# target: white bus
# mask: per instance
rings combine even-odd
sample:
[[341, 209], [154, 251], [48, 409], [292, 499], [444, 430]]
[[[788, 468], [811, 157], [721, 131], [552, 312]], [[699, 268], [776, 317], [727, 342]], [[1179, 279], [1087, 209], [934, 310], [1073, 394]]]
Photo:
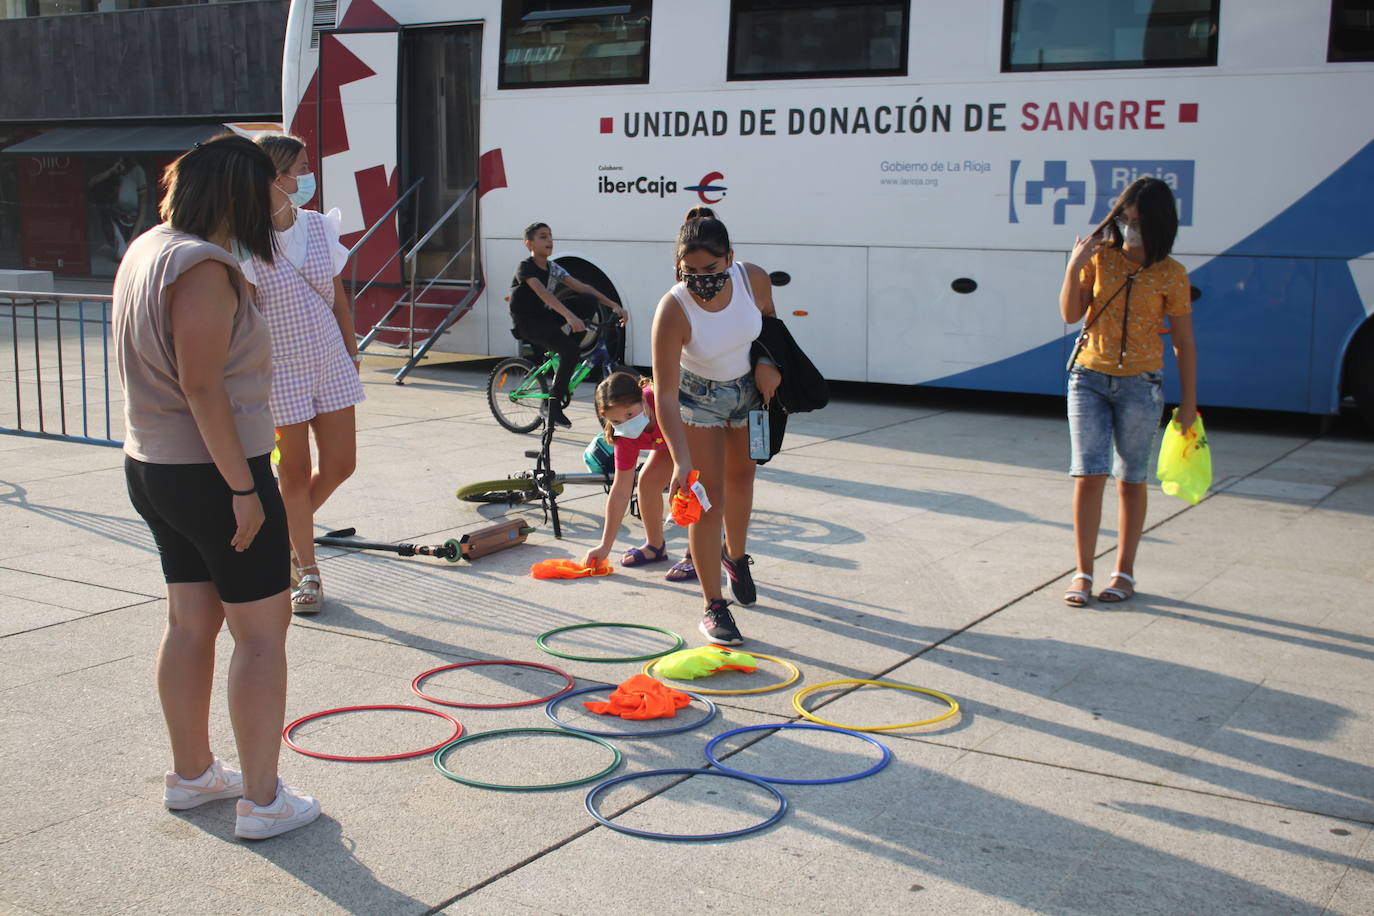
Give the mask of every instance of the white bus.
[[[1174, 253], [1193, 276], [1202, 404], [1329, 414], [1350, 394], [1374, 415], [1374, 17], [1369, 0], [876, 0], [826, 3], [792, 0], [293, 0], [284, 66], [284, 119], [318, 155], [324, 207], [340, 207], [354, 241], [418, 181], [398, 220], [388, 217], [364, 246], [361, 275], [401, 281], [395, 252], [423, 234], [470, 185], [480, 203], [463, 228], [451, 220], [427, 240], [413, 271], [441, 276], [430, 297], [468, 298], [471, 309], [445, 332], [442, 349], [475, 354], [515, 353], [505, 298], [526, 223], [550, 223], [559, 260], [630, 307], [627, 361], [648, 364], [651, 311], [672, 280], [672, 244], [685, 210], [709, 203], [729, 226], [738, 255], [774, 273], [781, 314], [830, 379], [1020, 392], [1060, 393], [1074, 330], [1061, 322], [1056, 303], [1067, 251], [1135, 176], [1159, 175], [1176, 191], [1181, 227]], [[373, 287], [359, 304], [364, 327], [396, 293]], [[471, 288], [445, 280], [462, 263], [478, 280]]]

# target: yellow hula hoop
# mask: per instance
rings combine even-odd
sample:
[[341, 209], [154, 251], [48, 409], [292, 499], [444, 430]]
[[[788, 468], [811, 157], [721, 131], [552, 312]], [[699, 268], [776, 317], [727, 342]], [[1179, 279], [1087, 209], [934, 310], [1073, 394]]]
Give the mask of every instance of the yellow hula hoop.
[[[791, 675], [785, 680], [760, 687], [736, 690], [726, 690], [708, 689], [692, 686], [692, 692], [705, 695], [743, 695], [764, 693], [790, 686], [800, 678], [800, 671], [793, 663], [780, 658], [755, 652], [749, 652], [754, 658], [774, 662], [785, 668]], [[651, 670], [660, 659], [656, 658], [645, 663], [641, 673], [652, 676]], [[683, 679], [665, 678], [669, 680], [681, 682]]]
[[[936, 690], [884, 681], [857, 679], [839, 679], [821, 683], [802, 689], [793, 695], [792, 704], [795, 710], [803, 717], [818, 724], [862, 732], [885, 731], [919, 727], [934, 724], [948, 719], [959, 713], [959, 703], [951, 697]], [[820, 689], [846, 684], [869, 685], [896, 689], [925, 694], [938, 698], [949, 704], [950, 709], [940, 715], [920, 721], [895, 725], [867, 726], [842, 725], [822, 719], [805, 709], [802, 703], [803, 697]]]

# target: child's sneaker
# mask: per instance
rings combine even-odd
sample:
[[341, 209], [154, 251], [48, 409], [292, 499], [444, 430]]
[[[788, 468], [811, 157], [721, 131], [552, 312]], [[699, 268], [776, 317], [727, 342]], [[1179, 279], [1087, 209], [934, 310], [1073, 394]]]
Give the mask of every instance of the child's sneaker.
[[263, 839], [279, 835], [312, 822], [320, 815], [321, 809], [318, 801], [294, 788], [285, 785], [279, 777], [276, 796], [272, 803], [266, 806], [258, 806], [248, 799], [242, 799], [237, 803], [235, 835], [245, 839]]
[[744, 641], [729, 610], [729, 602], [723, 599], [712, 599], [699, 625], [699, 629], [711, 643], [723, 645], [741, 645]]
[[175, 810], [190, 809], [213, 800], [239, 797], [242, 793], [242, 775], [216, 757], [210, 766], [198, 777], [189, 780], [172, 771], [165, 774], [164, 803], [167, 808]]
[[722, 562], [730, 581], [731, 590], [737, 602], [744, 606], [752, 606], [757, 600], [756, 588], [749, 568], [754, 562], [751, 555], [745, 554], [738, 560], [731, 561], [723, 549], [722, 554]]

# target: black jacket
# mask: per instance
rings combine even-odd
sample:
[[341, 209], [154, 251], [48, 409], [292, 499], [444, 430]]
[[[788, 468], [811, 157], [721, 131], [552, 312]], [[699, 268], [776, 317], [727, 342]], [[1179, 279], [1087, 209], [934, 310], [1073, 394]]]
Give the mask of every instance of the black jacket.
[[[777, 367], [781, 375], [781, 382], [769, 405], [770, 455], [776, 455], [781, 448], [788, 415], [823, 408], [828, 403], [829, 389], [825, 379], [801, 349], [783, 322], [775, 317], [765, 316], [760, 334], [751, 347], [751, 364], [756, 365], [760, 357], [766, 357]], [[762, 464], [770, 459], [757, 459], [757, 463]]]

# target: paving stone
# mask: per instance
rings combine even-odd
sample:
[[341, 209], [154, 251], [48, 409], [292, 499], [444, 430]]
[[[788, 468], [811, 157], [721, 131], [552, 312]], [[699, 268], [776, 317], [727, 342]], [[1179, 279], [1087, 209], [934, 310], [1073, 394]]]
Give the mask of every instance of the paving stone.
[[[282, 751], [282, 777], [321, 798], [325, 816], [289, 837], [252, 844], [234, 841], [228, 800], [176, 815], [160, 808], [160, 781], [171, 759], [153, 678], [166, 594], [148, 531], [126, 502], [117, 450], [0, 438], [7, 484], [0, 491], [0, 593], [58, 610], [46, 627], [0, 636], [0, 806], [0, 912], [76, 913], [194, 911], [274, 913], [637, 913], [686, 908], [796, 914], [944, 912], [1366, 912], [1371, 907], [1370, 809], [1374, 576], [1374, 444], [1217, 419], [1209, 432], [1227, 446], [1217, 492], [1197, 507], [1152, 491], [1140, 557], [1141, 593], [1128, 604], [1075, 612], [1061, 603], [1073, 558], [1065, 421], [1053, 404], [941, 403], [937, 393], [895, 393], [884, 399], [838, 398], [827, 410], [794, 418], [785, 453], [760, 471], [750, 541], [761, 601], [736, 611], [750, 648], [787, 659], [802, 669], [798, 685], [766, 694], [717, 697], [718, 717], [674, 736], [610, 739], [625, 755], [619, 773], [704, 765], [704, 743], [735, 726], [795, 721], [794, 690], [847, 676], [944, 689], [962, 704], [962, 716], [926, 729], [875, 734], [894, 756], [887, 769], [857, 782], [784, 788], [791, 810], [777, 826], [733, 842], [656, 843], [597, 826], [584, 809], [586, 786], [527, 792], [488, 791], [444, 779], [427, 755], [380, 764], [345, 764]], [[565, 537], [556, 540], [538, 507], [459, 504], [455, 487], [528, 469], [537, 438], [498, 430], [484, 402], [487, 362], [425, 365], [403, 388], [373, 359], [360, 418], [359, 469], [317, 515], [318, 531], [353, 525], [364, 537], [429, 545], [517, 514], [538, 529], [521, 547], [462, 564], [332, 548], [319, 551], [328, 600], [321, 615], [295, 618], [289, 641], [288, 717], [357, 702], [432, 706], [409, 690], [416, 673], [459, 660], [547, 661], [584, 685], [621, 683], [642, 664], [558, 659], [539, 650], [535, 638], [558, 625], [623, 621], [666, 627], [699, 645], [700, 587], [663, 581], [661, 566], [587, 582], [534, 582], [527, 573], [535, 560], [580, 555], [599, 540], [605, 496], [599, 487], [570, 488], [561, 501]], [[768, 816], [769, 800], [752, 787], [700, 776], [661, 792], [632, 781], [604, 799], [628, 824], [702, 833]], [[555, 780], [604, 765], [604, 748], [579, 739], [511, 736], [464, 745], [452, 763], [496, 781]], [[381, 712], [331, 716], [300, 729], [301, 740], [338, 752], [413, 748], [442, 740], [447, 728], [436, 716]], [[866, 765], [877, 751], [852, 736], [782, 731], [731, 757], [744, 766], [833, 775]], [[443, 674], [430, 685], [441, 697], [511, 701], [553, 688], [557, 677], [493, 666]], [[868, 688], [819, 707], [837, 721], [890, 722], [940, 705]], [[542, 703], [510, 709], [445, 709], [470, 733], [551, 726]], [[224, 694], [234, 643], [226, 631], [217, 648], [209, 733], [216, 753], [237, 760]], [[568, 633], [559, 644], [599, 657], [651, 650], [661, 637], [599, 628]], [[588, 399], [576, 400], [573, 429], [554, 436], [554, 467], [576, 470], [596, 425]], [[1112, 570], [1115, 511], [1109, 504], [1095, 569]], [[583, 712], [576, 697], [558, 706], [567, 721], [619, 727]], [[772, 667], [699, 685], [741, 685], [779, 673]], [[616, 548], [638, 542], [638, 524], [629, 522]], [[685, 532], [671, 528], [668, 549], [680, 557]]]

